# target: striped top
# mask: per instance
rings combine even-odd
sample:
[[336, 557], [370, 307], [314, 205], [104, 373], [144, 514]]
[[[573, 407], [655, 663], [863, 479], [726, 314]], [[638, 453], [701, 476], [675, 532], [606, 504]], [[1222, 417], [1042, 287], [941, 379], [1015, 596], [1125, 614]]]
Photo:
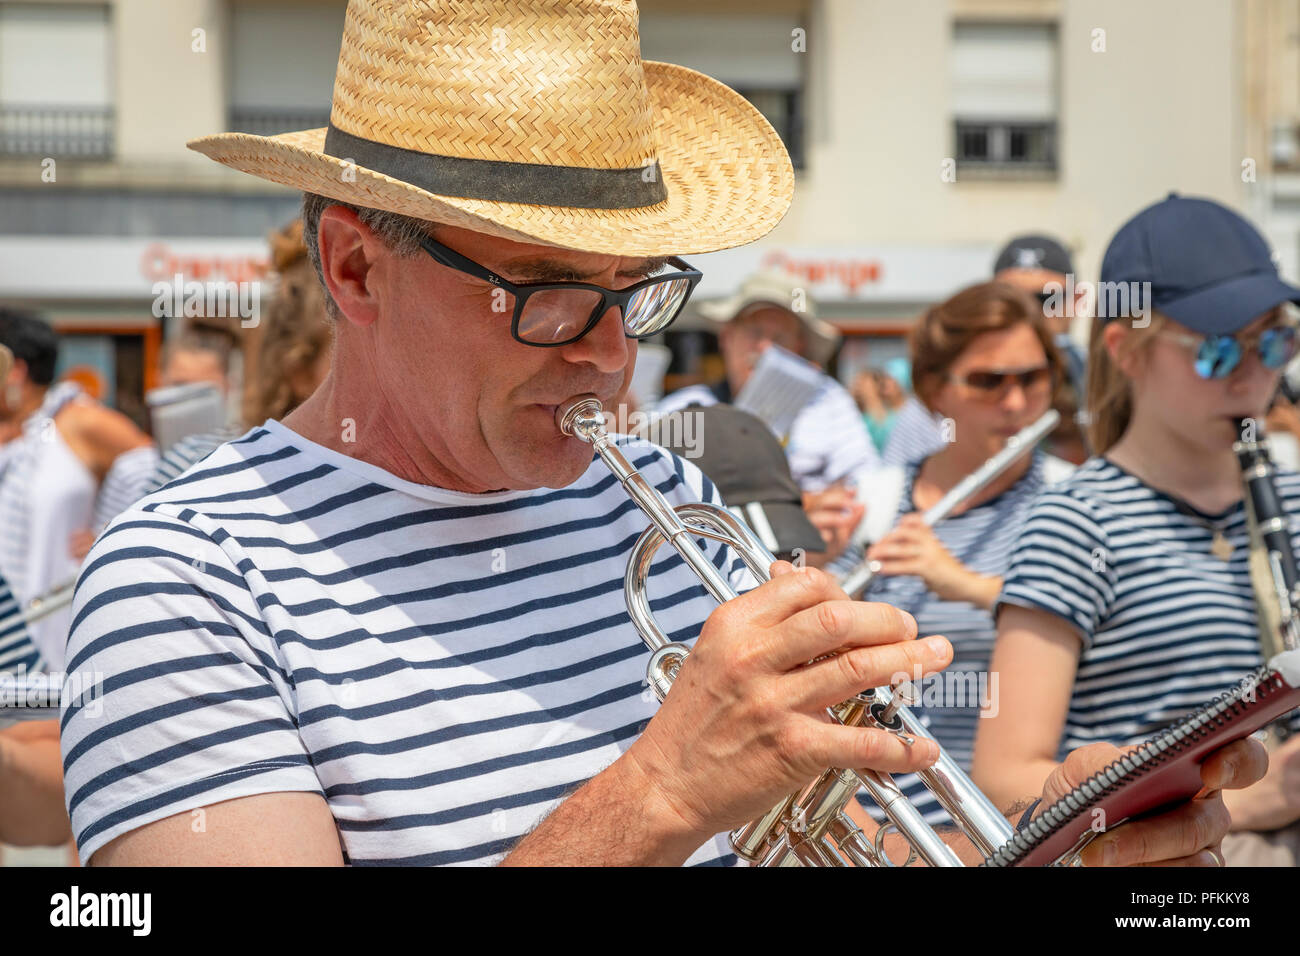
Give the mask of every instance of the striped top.
[[[821, 491], [831, 484], [879, 466], [880, 459], [862, 416], [849, 392], [835, 379], [823, 373], [821, 386], [808, 404], [795, 418], [786, 443], [786, 449], [792, 476], [802, 490], [812, 492]], [[656, 415], [679, 411], [691, 406], [707, 406], [730, 400], [730, 393], [725, 384], [720, 393], [704, 385], [690, 386], [674, 392], [663, 399], [655, 408]]]
[[[920, 636], [944, 635], [954, 647], [954, 660], [942, 673], [922, 679], [916, 688], [919, 704], [910, 708], [922, 720], [952, 758], [968, 772], [981, 709], [996, 713], [997, 679], [988, 671], [996, 632], [992, 614], [968, 602], [940, 599], [929, 591], [921, 578], [914, 576], [876, 576], [863, 599], [891, 604], [915, 616]], [[1000, 576], [1006, 572], [1014, 545], [1032, 504], [1045, 484], [1043, 452], [1036, 451], [1029, 469], [1015, 484], [990, 500], [933, 526], [934, 534], [949, 552], [969, 569], [983, 575]], [[914, 774], [894, 778], [904, 793], [932, 825], [952, 823], [948, 814]], [[906, 466], [897, 518], [916, 510], [913, 500], [914, 483], [922, 461]], [[861, 804], [878, 820], [886, 819], [875, 803], [860, 795]]]
[[[102, 530], [110, 520], [143, 494], [156, 465], [158, 455], [152, 446], [137, 447], [118, 456], [101, 482], [69, 446], [54, 422], [59, 413], [74, 401], [90, 401], [81, 388], [73, 382], [61, 382], [48, 390], [40, 408], [23, 422], [23, 435], [13, 441], [14, 450], [6, 459], [0, 487], [0, 572], [24, 603], [73, 581], [78, 569], [78, 560], [70, 551], [74, 533]], [[45, 661], [59, 670], [71, 619], [66, 607], [30, 624], [30, 635]]]
[[234, 427], [211, 432], [205, 432], [187, 436], [163, 451], [157, 462], [157, 466], [150, 478], [145, 494], [156, 490], [169, 482], [203, 459], [222, 444], [240, 436], [241, 432]]
[[153, 478], [159, 463], [159, 456], [156, 448], [150, 445], [134, 448], [117, 456], [100, 485], [96, 499], [92, 527], [97, 531], [102, 530], [116, 516], [153, 489]]
[[[1030, 511], [997, 602], [1045, 610], [1073, 624], [1083, 643], [1063, 733], [1063, 751], [1102, 740], [1121, 745], [1139, 742], [1229, 690], [1262, 662], [1249, 569], [1245, 505], [1240, 501], [1220, 514], [1203, 514], [1200, 520], [1179, 510], [1174, 501], [1106, 459], [1091, 458], [1068, 479], [1043, 493]], [[1300, 545], [1294, 516], [1300, 511], [1300, 474], [1279, 473], [1276, 484], [1292, 523], [1293, 544]], [[1227, 563], [1209, 553], [1214, 534], [1205, 524], [1221, 528], [1234, 549]]]
[[[348, 864], [492, 864], [571, 792], [624, 752], [659, 707], [643, 680], [649, 654], [629, 621], [622, 591], [626, 557], [648, 522], [599, 460], [569, 487], [472, 495], [416, 484], [308, 441], [269, 420], [119, 516], [96, 544], [79, 579], [66, 669], [104, 674], [96, 709], [65, 704], [61, 728], [67, 804], [82, 861], [119, 834], [193, 808], [259, 792], [304, 791], [324, 795], [338, 827]], [[675, 552], [662, 548], [651, 569], [650, 592], [659, 623], [674, 640], [692, 641], [715, 604]], [[720, 498], [698, 469], [643, 441], [622, 439], [628, 459], [674, 504]], [[741, 589], [752, 584], [737, 557], [713, 543], [707, 551]], [[734, 862], [723, 838], [714, 838], [690, 862]]]
[[21, 606], [6, 583], [0, 578], [0, 672], [21, 675], [43, 669], [41, 658], [33, 643], [27, 627], [21, 616]]
[[942, 448], [944, 443], [936, 418], [915, 396], [910, 396], [899, 411], [881, 458], [885, 465], [905, 465], [920, 461]]

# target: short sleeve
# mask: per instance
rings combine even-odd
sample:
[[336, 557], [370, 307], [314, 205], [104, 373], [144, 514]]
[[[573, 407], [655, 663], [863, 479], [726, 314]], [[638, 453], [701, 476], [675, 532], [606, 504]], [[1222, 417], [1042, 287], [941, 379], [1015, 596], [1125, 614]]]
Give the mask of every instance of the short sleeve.
[[805, 491], [819, 491], [839, 480], [880, 466], [880, 458], [862, 416], [850, 394], [836, 381], [827, 379], [822, 390], [796, 418], [792, 427], [787, 448], [792, 475]]
[[101, 485], [96, 499], [92, 526], [97, 530], [106, 526], [110, 521], [152, 490], [152, 479], [158, 465], [159, 458], [157, 450], [151, 445], [133, 449], [120, 455], [114, 460]]
[[172, 517], [154, 510], [131, 510], [114, 521], [89, 553], [76, 589], [65, 676], [61, 729], [66, 801], [82, 863], [111, 839], [159, 819], [237, 797], [278, 791], [323, 791], [298, 732], [290, 675], [285, 672], [255, 599], [238, 568], [237, 546], [218, 529], [206, 534], [192, 523], [203, 518], [185, 510]]
[[995, 617], [1007, 604], [1046, 611], [1067, 621], [1078, 630], [1086, 648], [1109, 615], [1115, 592], [1114, 560], [1106, 544], [1105, 532], [1084, 502], [1066, 492], [1045, 491], [1035, 500], [1018, 538], [993, 612]]

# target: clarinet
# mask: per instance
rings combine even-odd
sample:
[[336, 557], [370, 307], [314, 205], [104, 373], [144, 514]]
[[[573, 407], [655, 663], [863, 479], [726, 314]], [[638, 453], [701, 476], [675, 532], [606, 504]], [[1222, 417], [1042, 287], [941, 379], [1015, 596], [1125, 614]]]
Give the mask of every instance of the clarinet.
[[[1247, 523], [1250, 541], [1251, 579], [1258, 611], [1261, 650], [1266, 663], [1279, 653], [1300, 648], [1300, 610], [1297, 606], [1300, 580], [1290, 532], [1290, 522], [1275, 483], [1276, 467], [1272, 461], [1259, 421], [1240, 418], [1237, 422], [1239, 440], [1233, 444], [1242, 472]], [[1277, 722], [1266, 730], [1266, 741], [1279, 744], [1289, 733], [1286, 723]]]

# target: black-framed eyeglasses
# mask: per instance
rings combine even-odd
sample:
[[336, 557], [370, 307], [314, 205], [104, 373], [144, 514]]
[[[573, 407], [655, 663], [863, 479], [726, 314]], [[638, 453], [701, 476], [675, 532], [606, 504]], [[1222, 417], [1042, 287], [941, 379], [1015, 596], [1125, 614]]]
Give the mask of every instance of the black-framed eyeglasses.
[[611, 307], [618, 307], [622, 315], [625, 334], [628, 338], [641, 339], [665, 330], [681, 312], [702, 274], [680, 258], [670, 257], [667, 263], [680, 271], [649, 277], [619, 291], [584, 282], [540, 282], [514, 283], [429, 237], [420, 239], [421, 247], [440, 264], [487, 282], [513, 297], [512, 337], [523, 344], [540, 347], [558, 347], [574, 343], [589, 333]]

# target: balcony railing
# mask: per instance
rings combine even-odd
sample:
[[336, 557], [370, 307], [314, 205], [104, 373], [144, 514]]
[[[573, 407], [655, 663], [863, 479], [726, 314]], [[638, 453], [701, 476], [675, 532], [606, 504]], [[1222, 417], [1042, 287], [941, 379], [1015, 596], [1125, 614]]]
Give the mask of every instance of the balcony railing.
[[230, 131], [267, 136], [296, 131], [325, 127], [329, 123], [330, 113], [328, 108], [320, 110], [286, 109], [261, 109], [233, 108], [229, 115]]
[[955, 155], [959, 169], [995, 172], [1011, 175], [1021, 172], [1038, 175], [1055, 173], [1057, 168], [1056, 125], [1055, 120], [1035, 121], [996, 121], [955, 119]]
[[0, 157], [51, 157], [108, 158], [114, 154], [114, 111], [108, 107], [0, 104]]

